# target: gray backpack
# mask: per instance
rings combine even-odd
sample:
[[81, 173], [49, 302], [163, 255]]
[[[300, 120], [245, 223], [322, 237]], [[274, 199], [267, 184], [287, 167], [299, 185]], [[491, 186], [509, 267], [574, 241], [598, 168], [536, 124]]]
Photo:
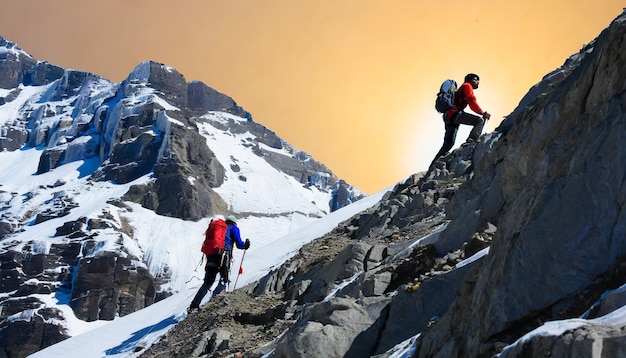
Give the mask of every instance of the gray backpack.
[[435, 109], [440, 113], [444, 113], [454, 106], [454, 102], [453, 101], [455, 92], [457, 91], [457, 84], [455, 80], [448, 79], [442, 83], [439, 93], [437, 95], [435, 103]]

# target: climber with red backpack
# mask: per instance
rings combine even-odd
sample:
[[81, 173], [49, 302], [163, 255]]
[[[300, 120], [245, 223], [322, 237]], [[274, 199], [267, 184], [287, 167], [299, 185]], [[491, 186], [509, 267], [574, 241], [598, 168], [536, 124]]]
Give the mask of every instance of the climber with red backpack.
[[[464, 82], [456, 91], [456, 82], [451, 80], [445, 81], [442, 85], [436, 101], [436, 109], [443, 114], [443, 118], [445, 126], [444, 142], [441, 148], [431, 163], [431, 168], [438, 158], [446, 154], [453, 146], [456, 139], [456, 135], [460, 124], [471, 125], [473, 127], [468, 137], [467, 142], [476, 142], [481, 135], [485, 121], [490, 118], [490, 114], [482, 110], [478, 104], [475, 96], [473, 90], [478, 88], [479, 82], [479, 76], [475, 74], [471, 73], [465, 76]], [[470, 113], [466, 113], [464, 110], [468, 105], [473, 112], [482, 115], [478, 116]]]
[[233, 248], [235, 245], [238, 249], [247, 250], [250, 246], [250, 239], [242, 241], [236, 218], [231, 215], [224, 220], [220, 218], [211, 220], [210, 224], [205, 233], [205, 238], [201, 250], [206, 257], [207, 261], [205, 268], [204, 282], [193, 299], [188, 310], [198, 310], [201, 302], [210, 289], [214, 282], [218, 273], [220, 274], [220, 281], [213, 293], [214, 296], [224, 290], [229, 282], [229, 274]]

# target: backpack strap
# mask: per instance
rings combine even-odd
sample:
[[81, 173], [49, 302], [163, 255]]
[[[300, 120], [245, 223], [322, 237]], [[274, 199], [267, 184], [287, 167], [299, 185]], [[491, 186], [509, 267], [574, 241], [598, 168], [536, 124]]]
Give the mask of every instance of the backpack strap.
[[467, 105], [467, 101], [465, 97], [465, 92], [463, 89], [463, 84], [455, 93], [453, 100], [454, 105], [460, 109]]

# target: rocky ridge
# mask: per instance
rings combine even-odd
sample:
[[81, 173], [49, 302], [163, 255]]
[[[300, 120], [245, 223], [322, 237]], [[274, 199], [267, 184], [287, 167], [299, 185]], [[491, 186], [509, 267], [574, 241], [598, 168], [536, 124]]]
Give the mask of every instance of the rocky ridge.
[[[244, 357], [388, 357], [400, 347], [411, 347], [413, 357], [492, 357], [561, 356], [616, 357], [625, 353], [624, 325], [600, 320], [614, 313], [619, 315], [624, 305], [624, 254], [626, 250], [625, 184], [626, 62], [625, 52], [626, 14], [620, 15], [599, 37], [568, 59], [562, 67], [544, 77], [494, 133], [483, 135], [477, 144], [465, 144], [436, 163], [426, 174], [413, 176], [396, 186], [378, 205], [346, 221], [333, 232], [303, 247], [298, 254], [261, 280], [226, 296], [214, 298], [201, 312], [191, 314], [140, 356]], [[533, 330], [571, 319], [577, 324], [570, 330], [532, 335]], [[185, 339], [187, 332], [195, 332], [192, 339]]]

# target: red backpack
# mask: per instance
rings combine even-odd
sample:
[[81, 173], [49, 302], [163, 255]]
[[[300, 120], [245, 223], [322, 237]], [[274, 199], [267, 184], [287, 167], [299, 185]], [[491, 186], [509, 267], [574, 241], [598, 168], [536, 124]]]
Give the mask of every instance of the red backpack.
[[211, 221], [205, 233], [205, 239], [201, 247], [201, 251], [208, 256], [217, 254], [224, 250], [225, 244], [225, 240], [226, 232], [228, 227], [226, 223], [223, 219], [216, 219]]

